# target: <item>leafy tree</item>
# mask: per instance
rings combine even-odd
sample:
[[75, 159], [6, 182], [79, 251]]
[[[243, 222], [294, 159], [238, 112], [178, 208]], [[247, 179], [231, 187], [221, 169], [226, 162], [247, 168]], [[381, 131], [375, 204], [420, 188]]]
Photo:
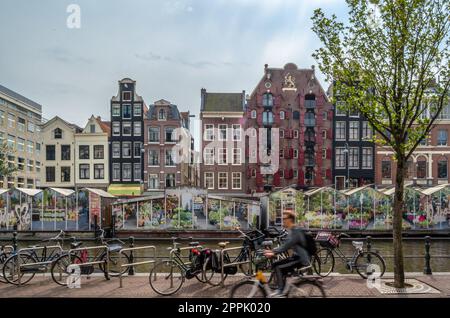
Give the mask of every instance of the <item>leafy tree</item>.
[[408, 159], [422, 140], [429, 135], [442, 109], [449, 104], [449, 53], [450, 0], [346, 0], [349, 10], [349, 18], [348, 23], [339, 22], [336, 16], [326, 17], [321, 9], [315, 10], [313, 18], [313, 30], [323, 44], [313, 55], [319, 63], [320, 69], [333, 84], [333, 103], [338, 98], [344, 102], [340, 107], [345, 111], [357, 111], [366, 118], [376, 133], [373, 140], [380, 145], [392, 147], [396, 164], [395, 189], [393, 211], [394, 281], [395, 287], [400, 288], [405, 286], [402, 240], [402, 211], [404, 204], [404, 181]]
[[14, 174], [13, 173], [17, 171], [17, 167], [15, 164], [8, 162], [8, 156], [10, 155], [14, 155], [14, 151], [8, 146], [6, 142], [2, 142], [4, 143], [0, 143], [0, 179], [2, 179], [5, 177], [9, 177]]

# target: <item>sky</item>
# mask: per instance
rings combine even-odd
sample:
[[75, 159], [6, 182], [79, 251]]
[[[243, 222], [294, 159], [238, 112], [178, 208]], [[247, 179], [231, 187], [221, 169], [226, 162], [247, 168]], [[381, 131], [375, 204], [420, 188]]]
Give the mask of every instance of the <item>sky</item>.
[[[118, 80], [127, 77], [137, 80], [137, 93], [142, 96], [148, 105], [160, 99], [165, 99], [177, 105], [180, 111], [189, 111], [198, 117], [200, 106], [200, 91], [203, 87], [212, 92], [240, 92], [244, 90], [250, 94], [262, 76], [265, 62], [271, 67], [282, 67], [289, 61], [304, 69], [316, 63], [311, 55], [320, 44], [315, 34], [311, 31], [313, 10], [321, 6], [327, 14], [335, 14], [343, 19], [346, 15], [345, 0], [88, 0], [27, 0], [0, 0], [0, 84], [9, 88], [43, 105], [43, 116], [48, 119], [56, 115], [83, 127], [92, 114], [109, 119], [110, 98], [118, 91]], [[66, 10], [71, 3], [80, 7], [80, 28], [69, 28], [66, 22], [71, 13]], [[323, 88], [328, 86], [322, 75], [317, 74]]]

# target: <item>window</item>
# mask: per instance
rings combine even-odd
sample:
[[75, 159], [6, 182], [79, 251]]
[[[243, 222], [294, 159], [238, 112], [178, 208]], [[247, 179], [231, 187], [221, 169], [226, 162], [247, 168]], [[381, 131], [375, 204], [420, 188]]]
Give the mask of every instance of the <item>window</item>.
[[94, 124], [93, 124], [91, 125], [90, 126], [90, 133], [95, 133], [96, 132], [96, 128]]
[[445, 160], [439, 160], [438, 163], [438, 178], [441, 179], [447, 179], [448, 177], [448, 173], [447, 160], [443, 159]]
[[33, 141], [29, 141], [28, 139], [27, 144], [27, 152], [31, 154], [33, 153], [34, 147], [34, 143]]
[[214, 189], [214, 173], [212, 172], [205, 172], [204, 177], [204, 187], [207, 189]]
[[315, 114], [312, 112], [306, 112], [304, 122], [306, 126], [315, 126]]
[[233, 148], [233, 165], [240, 165], [241, 163], [241, 149], [239, 148]]
[[64, 167], [61, 167], [61, 182], [70, 182], [71, 180], [71, 172], [70, 174], [71, 167], [66, 166], [62, 166]]
[[218, 151], [218, 164], [225, 165], [223, 164], [227, 164], [227, 148], [219, 148]]
[[252, 169], [251, 172], [251, 177], [256, 177], [256, 169]]
[[272, 107], [273, 105], [273, 98], [272, 94], [268, 93], [265, 93], [263, 96], [263, 106], [266, 107]]
[[280, 111], [279, 115], [281, 120], [284, 120], [285, 118], [285, 112], [284, 111]]
[[122, 132], [123, 136], [131, 136], [131, 122], [123, 122], [122, 125]]
[[323, 140], [327, 138], [327, 130], [325, 129], [323, 129], [321, 133], [322, 133], [322, 138]]
[[372, 130], [368, 122], [367, 121], [363, 121], [365, 122], [362, 122], [362, 139], [368, 139], [372, 138], [372, 134], [373, 136]]
[[256, 119], [257, 118], [257, 114], [256, 110], [252, 110], [251, 113], [251, 117], [252, 119]]
[[356, 110], [350, 110], [349, 113], [349, 117], [359, 117], [359, 112]]
[[446, 146], [447, 144], [448, 134], [447, 130], [442, 130], [441, 128], [439, 131], [438, 129], [437, 145], [440, 146]]
[[4, 125], [5, 121], [5, 112], [1, 110], [0, 111], [0, 126]]
[[225, 124], [219, 124], [218, 129], [219, 127], [219, 139], [217, 140], [222, 141], [226, 141], [227, 139], [227, 125]]
[[341, 101], [337, 101], [336, 104], [336, 116], [346, 116], [345, 106], [345, 102]]
[[204, 148], [204, 155], [205, 165], [214, 165], [214, 148]]
[[166, 149], [165, 152], [165, 165], [168, 166], [173, 166], [175, 165], [173, 160], [172, 151], [171, 149]]
[[300, 118], [300, 113], [298, 111], [294, 111], [293, 114], [293, 119], [295, 120], [299, 120]]
[[151, 166], [159, 166], [159, 150], [150, 150], [149, 152], [149, 156], [148, 160], [149, 160], [148, 164]]
[[382, 178], [385, 179], [391, 179], [391, 161], [385, 160], [383, 160], [382, 163], [382, 169], [381, 167], [382, 173]]
[[206, 141], [210, 141], [214, 140], [214, 125], [210, 124], [206, 124], [204, 130], [204, 140]]
[[345, 152], [345, 148], [336, 148], [335, 153], [335, 167], [338, 168], [345, 168], [346, 166], [346, 158]]
[[94, 179], [104, 179], [104, 164], [94, 164]]
[[18, 137], [17, 140], [17, 150], [20, 151], [24, 151], [25, 145], [25, 139]]
[[141, 164], [139, 163], [134, 163], [134, 180], [136, 181], [141, 180]]
[[335, 133], [336, 137], [336, 140], [345, 140], [346, 138], [346, 123], [344, 122], [336, 122], [336, 129]]
[[159, 127], [149, 127], [149, 142], [159, 142], [159, 135], [160, 131]]
[[90, 158], [89, 149], [89, 145], [80, 145], [79, 148], [79, 159], [88, 159]]
[[295, 169], [293, 171], [293, 178], [296, 179], [298, 178], [298, 171], [299, 170]]
[[55, 182], [55, 167], [46, 167], [46, 182]]
[[241, 189], [241, 173], [239, 172], [232, 172], [232, 189]]
[[298, 149], [293, 149], [293, 156], [294, 158], [298, 158]]
[[134, 156], [135, 158], [139, 158], [141, 157], [141, 153], [143, 149], [142, 144], [141, 142], [134, 142]]
[[236, 141], [240, 141], [241, 139], [241, 125], [237, 124], [233, 124], [232, 126], [233, 134], [233, 140]]
[[175, 174], [171, 174], [173, 173], [169, 174], [166, 174], [166, 187], [175, 187]]
[[359, 140], [359, 122], [355, 121], [350, 121], [349, 124], [349, 140]]
[[8, 127], [10, 128], [14, 128], [15, 122], [15, 115], [10, 113], [8, 113]]
[[[122, 145], [122, 157], [126, 158], [130, 158], [131, 156], [131, 142], [123, 142]], [[131, 171], [131, 168], [130, 169]]]
[[94, 145], [94, 159], [104, 159], [104, 146], [102, 145]]
[[284, 149], [280, 149], [279, 152], [279, 154], [280, 158], [284, 158]]
[[371, 148], [362, 148], [362, 168], [369, 169], [371, 169], [373, 165], [372, 166], [373, 158], [373, 149]]
[[41, 145], [38, 143], [36, 143], [36, 155], [39, 156], [40, 154]]
[[142, 115], [142, 108], [140, 104], [134, 104], [133, 107], [133, 115], [136, 117], [138, 117]]
[[350, 147], [352, 148], [349, 148], [349, 168], [358, 168], [359, 166], [359, 148], [354, 147]]
[[322, 148], [322, 159], [326, 159], [327, 157], [327, 149], [326, 148]]
[[122, 100], [125, 101], [131, 101], [131, 91], [123, 91], [122, 94]]
[[[120, 158], [120, 142], [113, 142], [112, 145], [112, 154], [113, 158]], [[119, 169], [120, 171], [120, 168]]]
[[71, 158], [71, 150], [70, 145], [61, 145], [61, 160], [70, 160]]
[[123, 117], [121, 118], [126, 119], [131, 119], [132, 115], [131, 117], [131, 105], [129, 104], [124, 104], [122, 107]]
[[166, 114], [164, 109], [160, 109], [158, 115], [158, 119], [161, 120], [165, 120], [166, 118]]
[[55, 145], [46, 145], [46, 160], [55, 160]]
[[174, 134], [174, 128], [170, 127], [166, 127], [165, 130], [165, 142], [176, 142]]
[[322, 113], [323, 119], [324, 121], [328, 119], [328, 112], [327, 111], [323, 111]]
[[422, 179], [426, 178], [426, 166], [427, 162], [425, 160], [421, 160], [417, 162], [417, 178]]
[[17, 126], [18, 131], [20, 132], [24, 132], [25, 130], [25, 123], [26, 125], [25, 119], [24, 119], [20, 117], [18, 117]]
[[134, 127], [134, 136], [141, 136], [142, 132], [141, 131], [141, 122], [135, 122], [133, 123]]
[[112, 135], [115, 136], [120, 136], [120, 122], [113, 122], [112, 125]]
[[273, 114], [273, 113], [269, 111], [265, 111], [264, 113], [263, 111], [263, 124], [265, 125], [269, 125], [273, 124], [274, 119]]
[[228, 187], [228, 173], [226, 172], [219, 172], [218, 175], [218, 188], [221, 189], [227, 189]]
[[306, 95], [305, 98], [305, 107], [308, 108], [315, 108], [316, 106], [316, 104], [315, 95]]
[[123, 163], [122, 166], [122, 179], [125, 180], [130, 181], [132, 177], [132, 164], [130, 163]]
[[115, 104], [113, 105], [112, 106], [112, 116], [115, 117], [120, 117], [120, 106], [119, 104]]
[[27, 128], [28, 132], [34, 132], [35, 130], [35, 124], [33, 122], [29, 121], [28, 122]]
[[120, 180], [120, 164], [118, 163], [113, 163], [113, 170], [112, 168], [113, 176], [113, 180], [116, 181]]
[[284, 178], [284, 171], [285, 170], [281, 169], [280, 168], [279, 173], [280, 178]]
[[62, 139], [62, 130], [60, 128], [56, 128], [54, 131], [54, 139]]
[[151, 189], [158, 189], [159, 187], [159, 179], [157, 174], [150, 174], [148, 178], [148, 188]]
[[284, 129], [280, 129], [279, 132], [279, 136], [280, 138], [284, 138]]
[[32, 160], [27, 159], [27, 172], [32, 172], [33, 170], [33, 165], [34, 161]]
[[438, 117], [438, 119], [448, 119], [446, 120], [450, 119], [450, 104], [449, 104], [445, 106], [444, 106], [441, 111]]
[[80, 164], [79, 167], [79, 178], [82, 179], [89, 179], [90, 177], [90, 168], [89, 164]]
[[299, 131], [298, 130], [294, 130], [293, 133], [295, 139], [298, 139], [299, 135]]
[[8, 135], [8, 139], [7, 143], [9, 148], [14, 149], [15, 147], [15, 136], [11, 135]]

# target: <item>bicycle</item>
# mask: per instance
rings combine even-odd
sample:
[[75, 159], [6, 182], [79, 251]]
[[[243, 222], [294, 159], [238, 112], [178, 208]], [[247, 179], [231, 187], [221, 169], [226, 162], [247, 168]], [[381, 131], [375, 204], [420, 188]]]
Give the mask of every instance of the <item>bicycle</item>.
[[383, 258], [377, 251], [365, 251], [363, 248], [364, 242], [352, 241], [354, 252], [351, 258], [347, 258], [339, 247], [342, 236], [351, 237], [345, 233], [335, 234], [328, 232], [319, 232], [316, 237], [316, 241], [323, 247], [317, 251], [315, 261], [320, 263], [318, 267], [320, 270], [315, 269], [316, 273], [322, 277], [326, 277], [334, 270], [335, 264], [335, 258], [334, 254], [336, 254], [343, 263], [348, 271], [353, 272], [354, 269], [363, 279], [365, 279], [378, 269], [380, 272], [380, 278], [384, 275], [386, 268], [385, 260]]
[[[5, 261], [2, 269], [3, 277], [6, 281], [8, 283], [16, 285], [24, 285], [33, 279], [36, 273], [42, 273], [47, 271], [49, 266], [61, 255], [64, 242], [65, 232], [61, 230], [56, 236], [45, 240], [42, 240], [41, 243], [46, 242], [52, 242], [56, 241], [56, 244], [50, 248], [50, 253], [48, 249], [51, 245], [40, 246], [36, 245], [28, 247], [32, 250], [27, 250], [23, 252], [19, 251], [14, 251]], [[35, 249], [41, 249], [42, 251], [39, 256]], [[22, 278], [25, 274], [29, 275], [23, 280]], [[19, 271], [20, 273], [20, 280], [19, 277]]]
[[[198, 281], [203, 282], [202, 265], [199, 260], [203, 247], [197, 242], [190, 242], [188, 247], [181, 248], [177, 246], [181, 243], [176, 242], [177, 238], [172, 238], [172, 247], [168, 247], [169, 253], [169, 259], [163, 260], [156, 263], [150, 272], [149, 277], [149, 283], [152, 289], [158, 294], [164, 296], [168, 296], [177, 292], [182, 286], [186, 278], [187, 279], [191, 279], [195, 277]], [[181, 253], [182, 250], [189, 250], [189, 259], [187, 262], [183, 261]]]
[[0, 282], [3, 283], [7, 283], [7, 282], [3, 277], [3, 268], [4, 264], [9, 257], [14, 251], [14, 250], [13, 246], [7, 245], [1, 245], [0, 248]]
[[[294, 270], [287, 274], [285, 287], [281, 295], [273, 296], [269, 281], [266, 278], [260, 269], [256, 274], [254, 279], [241, 281], [233, 287], [230, 294], [230, 298], [268, 298], [275, 297], [280, 298], [284, 297], [291, 298], [304, 298], [314, 297], [325, 298], [326, 294], [321, 282], [318, 277], [310, 277], [301, 275], [294, 278], [292, 282], [287, 279], [292, 278], [290, 274], [296, 274], [297, 270]], [[298, 269], [299, 272], [303, 272], [312, 268], [309, 266]]]

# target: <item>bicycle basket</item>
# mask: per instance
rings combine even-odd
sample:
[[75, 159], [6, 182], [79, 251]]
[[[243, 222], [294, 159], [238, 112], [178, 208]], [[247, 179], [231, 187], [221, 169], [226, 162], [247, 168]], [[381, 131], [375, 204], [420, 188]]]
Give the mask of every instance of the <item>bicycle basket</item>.
[[339, 240], [336, 236], [329, 232], [318, 232], [315, 239], [322, 247], [335, 248], [339, 246]]

